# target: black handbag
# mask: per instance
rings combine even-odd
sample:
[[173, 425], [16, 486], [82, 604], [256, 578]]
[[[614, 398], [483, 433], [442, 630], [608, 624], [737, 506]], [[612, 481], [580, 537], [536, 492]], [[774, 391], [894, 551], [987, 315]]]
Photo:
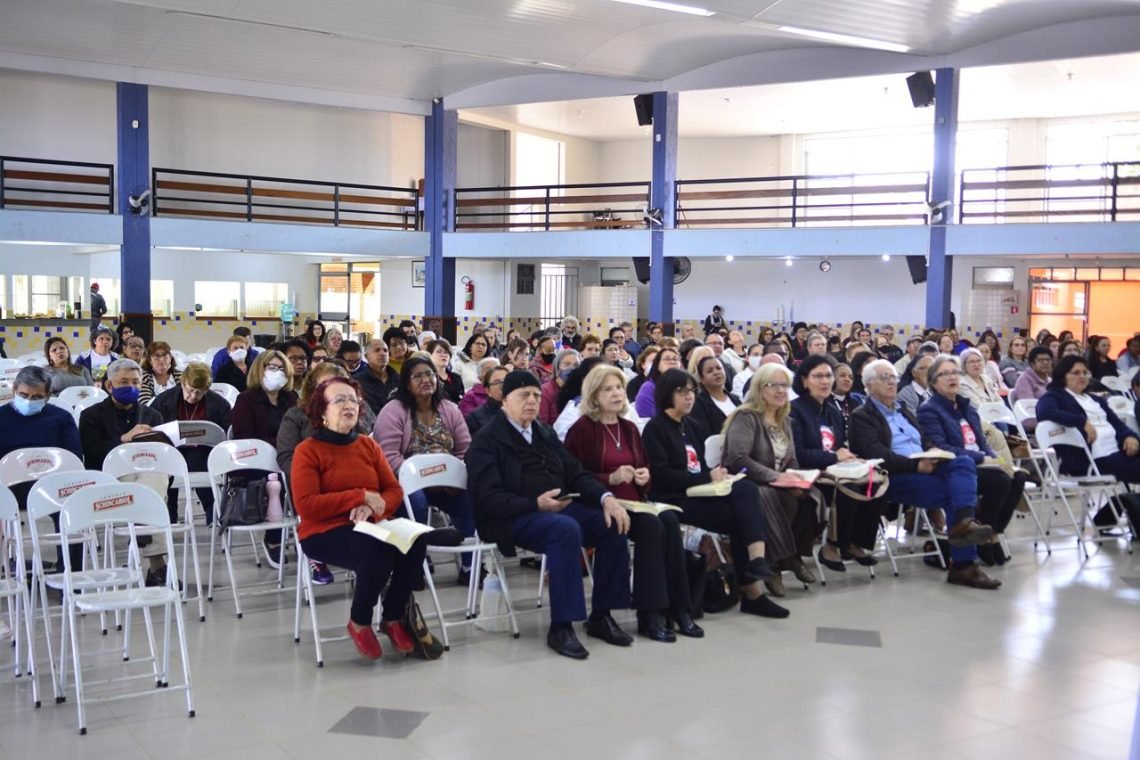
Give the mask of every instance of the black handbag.
[[704, 614], [704, 602], [708, 572], [708, 567], [706, 559], [702, 554], [686, 551], [686, 567], [690, 590], [692, 617], [699, 620]]
[[741, 599], [737, 577], [734, 568], [726, 563], [721, 565], [708, 571], [706, 578], [703, 608], [707, 613], [718, 613], [729, 609], [737, 605]]
[[410, 656], [430, 661], [438, 659], [444, 654], [444, 646], [439, 640], [435, 638], [428, 627], [418, 604], [413, 596], [409, 595], [408, 601], [402, 621], [401, 621], [413, 640], [414, 648]]
[[235, 478], [227, 478], [223, 489], [220, 508], [220, 529], [225, 529], [230, 527], [254, 525], [265, 521], [268, 507], [268, 495], [266, 487], [267, 480], [263, 478], [250, 480]]

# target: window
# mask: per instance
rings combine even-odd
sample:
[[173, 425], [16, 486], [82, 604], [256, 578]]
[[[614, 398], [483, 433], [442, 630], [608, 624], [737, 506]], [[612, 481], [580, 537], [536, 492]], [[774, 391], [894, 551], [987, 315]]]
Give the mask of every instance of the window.
[[237, 282], [213, 281], [196, 281], [194, 290], [197, 315], [201, 317], [215, 317], [236, 318], [240, 317], [239, 308], [239, 302], [241, 294], [241, 283]]
[[120, 282], [117, 278], [99, 277], [97, 276], [92, 278], [92, 282], [100, 285], [100, 293], [106, 302], [107, 312], [105, 319], [110, 319], [116, 317], [120, 314]]
[[5, 275], [0, 276], [0, 318], [10, 316], [10, 308], [8, 304], [7, 295], [8, 277]]
[[541, 264], [541, 324], [543, 328], [559, 325], [565, 315], [577, 313], [578, 280], [578, 268], [551, 264]]
[[517, 264], [516, 295], [533, 295], [535, 292], [536, 268], [534, 264]]
[[287, 283], [272, 283], [246, 282], [245, 286], [244, 317], [277, 317], [280, 313], [280, 305], [289, 300]]
[[1014, 281], [1014, 267], [973, 267], [973, 288], [978, 289], [1011, 289]]
[[151, 313], [156, 317], [173, 317], [174, 287], [174, 280], [152, 280], [150, 286]]
[[31, 314], [38, 316], [57, 316], [60, 310], [61, 292], [61, 278], [54, 276], [31, 275]]
[[12, 276], [12, 315], [18, 317], [26, 317], [31, 314], [29, 298], [29, 275], [18, 275]]

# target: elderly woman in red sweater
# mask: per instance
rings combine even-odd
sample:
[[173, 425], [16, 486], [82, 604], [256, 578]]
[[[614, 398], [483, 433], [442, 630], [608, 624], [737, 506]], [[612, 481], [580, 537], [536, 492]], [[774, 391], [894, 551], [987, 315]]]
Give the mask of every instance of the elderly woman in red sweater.
[[292, 467], [292, 486], [294, 503], [301, 520], [298, 530], [303, 550], [311, 559], [353, 571], [357, 577], [347, 630], [361, 655], [371, 660], [381, 657], [381, 646], [370, 624], [384, 584], [388, 583], [380, 628], [399, 652], [410, 653], [414, 647], [411, 635], [400, 622], [415, 582], [421, 572], [427, 546], [422, 536], [407, 553], [353, 529], [356, 522], [383, 520], [397, 515], [404, 494], [379, 444], [367, 436], [356, 434], [361, 394], [360, 387], [354, 380], [336, 376], [321, 383], [310, 397], [307, 414], [316, 432], [296, 447]]

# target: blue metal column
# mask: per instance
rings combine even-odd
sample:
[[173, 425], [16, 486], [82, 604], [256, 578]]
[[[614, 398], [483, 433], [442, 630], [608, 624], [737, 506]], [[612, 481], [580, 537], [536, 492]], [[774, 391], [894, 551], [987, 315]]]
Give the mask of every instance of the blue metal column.
[[137, 214], [131, 212], [129, 197], [141, 195], [150, 185], [148, 89], [146, 85], [117, 82], [117, 105], [118, 211], [122, 218], [123, 232], [120, 261], [121, 310], [123, 317], [149, 343], [152, 337], [150, 289], [151, 271], [151, 238], [149, 208]]
[[425, 230], [429, 233], [430, 249], [425, 264], [426, 272], [424, 318], [426, 328], [428, 320], [437, 319], [441, 321], [444, 335], [454, 343], [456, 339], [455, 284], [455, 260], [443, 256], [443, 233], [454, 231], [454, 190], [456, 185], [458, 116], [456, 111], [445, 109], [441, 98], [432, 102], [431, 114], [425, 118], [425, 161], [424, 210]]
[[665, 231], [675, 228], [675, 189], [677, 158], [678, 92], [655, 92], [652, 101], [653, 125], [652, 179], [650, 207], [662, 211], [662, 224], [651, 223], [651, 238], [649, 308], [650, 319], [666, 325], [666, 334], [671, 334], [669, 327], [673, 321], [673, 259], [664, 255]]
[[940, 210], [940, 223], [930, 225], [930, 239], [928, 273], [926, 288], [926, 326], [931, 328], [950, 327], [952, 273], [953, 261], [946, 254], [947, 226], [957, 217], [953, 205], [955, 182], [955, 159], [958, 124], [959, 82], [958, 71], [949, 67], [936, 70], [935, 91], [934, 156], [932, 172], [930, 201], [933, 207], [945, 202], [949, 204]]

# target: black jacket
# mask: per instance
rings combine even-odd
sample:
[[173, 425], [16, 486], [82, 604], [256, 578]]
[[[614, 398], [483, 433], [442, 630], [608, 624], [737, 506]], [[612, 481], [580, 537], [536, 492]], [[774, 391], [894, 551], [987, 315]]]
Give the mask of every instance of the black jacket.
[[[722, 432], [727, 416], [716, 404], [707, 391], [702, 388], [696, 398], [693, 410], [689, 416], [699, 425], [705, 436], [716, 435]], [[739, 406], [741, 402], [739, 397], [729, 393], [729, 397], [735, 406]]]
[[[864, 459], [879, 458], [884, 460], [883, 465], [890, 474], [917, 473], [918, 461], [895, 453], [891, 449], [892, 434], [889, 424], [872, 401], [868, 400], [852, 412], [848, 420], [848, 435], [849, 449], [856, 455]], [[921, 440], [924, 451], [932, 447], [915, 418], [905, 408], [901, 408], [901, 413], [922, 436]]]
[[[247, 387], [247, 375], [238, 368], [231, 359], [227, 358], [225, 360], [214, 376], [214, 381], [231, 385], [238, 389], [239, 392], [244, 392]], [[251, 359], [247, 359], [247, 369], [250, 365]]]
[[482, 428], [498, 415], [499, 411], [502, 407], [502, 403], [492, 398], [488, 397], [484, 404], [475, 409], [472, 413], [467, 416], [466, 421], [469, 431], [472, 437]]
[[383, 406], [388, 402], [392, 393], [399, 386], [399, 373], [394, 371], [391, 367], [387, 368], [387, 381], [382, 381], [369, 369], [367, 364], [361, 364], [362, 371], [352, 376], [360, 383], [367, 403], [374, 413], [378, 415]]
[[[209, 391], [203, 398], [207, 420], [217, 425], [224, 431], [230, 427], [232, 407], [221, 395]], [[180, 387], [176, 387], [159, 394], [149, 406], [161, 415], [163, 422], [178, 421], [178, 403], [181, 398], [182, 391]]]
[[152, 408], [138, 404], [127, 410], [121, 410], [115, 406], [112, 399], [108, 397], [101, 402], [84, 410], [80, 417], [79, 432], [83, 450], [85, 467], [90, 470], [101, 470], [105, 459], [109, 452], [122, 443], [121, 437], [137, 424], [156, 426], [164, 423], [161, 415]]
[[[505, 414], [496, 414], [474, 437], [465, 457], [468, 473], [468, 489], [472, 497], [477, 530], [482, 539], [496, 542], [504, 556], [514, 556], [513, 520], [517, 517], [538, 511], [537, 498], [520, 494], [523, 469], [518, 450], [527, 445], [524, 438], [511, 424]], [[569, 454], [553, 430], [535, 421], [531, 426], [533, 440], [541, 443], [557, 457], [548, 466], [558, 468], [563, 490], [581, 494], [576, 502], [599, 509], [606, 491], [593, 474], [584, 469], [578, 461]]]
[[[821, 404], [809, 395], [798, 396], [791, 404], [791, 422], [797, 461], [801, 468], [816, 469], [823, 469], [838, 462], [837, 451], [847, 445], [846, 424], [842, 413], [830, 397]], [[834, 441], [831, 451], [824, 450], [821, 426], [829, 426], [834, 436]]]
[[[679, 424], [662, 412], [648, 421], [642, 433], [642, 442], [650, 463], [651, 477], [649, 499], [679, 506], [686, 497], [684, 492], [692, 486], [710, 482], [711, 478], [705, 460], [703, 431], [687, 416]], [[692, 446], [696, 452], [700, 466], [700, 473], [689, 473], [686, 444]]]

